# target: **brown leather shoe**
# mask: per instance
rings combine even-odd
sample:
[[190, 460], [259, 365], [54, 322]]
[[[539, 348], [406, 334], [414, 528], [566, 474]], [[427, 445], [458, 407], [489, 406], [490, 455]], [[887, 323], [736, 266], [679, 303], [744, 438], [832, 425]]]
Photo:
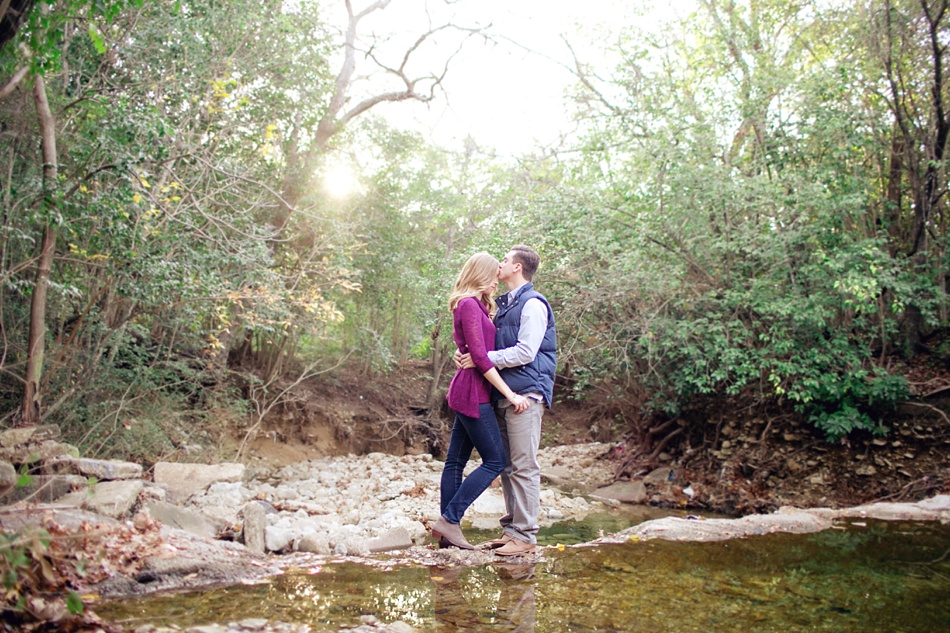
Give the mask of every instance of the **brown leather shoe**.
[[440, 517], [431, 528], [433, 538], [439, 540], [440, 548], [453, 547], [471, 550], [475, 549], [465, 538], [458, 524], [453, 524]]
[[496, 539], [480, 543], [475, 547], [482, 550], [489, 549], [493, 550], [502, 547], [514, 538], [507, 533], [503, 533], [501, 537]]
[[503, 556], [520, 556], [529, 554], [533, 554], [536, 550], [536, 544], [526, 542], [512, 537], [511, 540], [503, 546], [493, 550], [495, 554]]

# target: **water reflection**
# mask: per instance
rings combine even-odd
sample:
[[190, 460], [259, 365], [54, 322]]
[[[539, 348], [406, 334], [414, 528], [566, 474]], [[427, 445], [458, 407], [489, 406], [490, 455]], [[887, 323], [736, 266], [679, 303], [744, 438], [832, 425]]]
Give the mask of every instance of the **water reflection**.
[[535, 584], [536, 564], [499, 563], [489, 568], [437, 567], [430, 568], [430, 579], [434, 588], [434, 630], [449, 633], [461, 631], [481, 631], [488, 630], [509, 633], [535, 633], [536, 613]]
[[310, 624], [316, 630], [335, 630], [359, 624], [361, 615], [373, 615], [383, 622], [401, 620], [421, 631], [529, 632], [533, 633], [733, 631], [919, 631], [928, 633], [945, 629], [950, 619], [950, 528], [936, 524], [888, 524], [869, 522], [863, 526], [808, 535], [778, 534], [717, 543], [685, 543], [654, 541], [604, 546], [545, 550], [543, 558], [535, 567], [504, 561], [477, 567], [427, 567], [410, 563], [385, 570], [357, 564], [328, 564], [283, 575], [262, 586], [238, 587], [104, 605], [97, 611], [108, 620], [181, 626], [232, 621], [249, 614], [271, 620]]

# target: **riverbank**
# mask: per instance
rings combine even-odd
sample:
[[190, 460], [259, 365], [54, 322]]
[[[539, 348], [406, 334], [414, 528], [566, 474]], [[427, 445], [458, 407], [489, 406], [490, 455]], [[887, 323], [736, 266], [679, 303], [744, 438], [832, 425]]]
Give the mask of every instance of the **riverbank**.
[[[499, 557], [484, 551], [437, 550], [426, 529], [437, 516], [441, 463], [427, 454], [396, 456], [373, 452], [363, 456], [323, 457], [277, 467], [262, 460], [250, 460], [250, 464], [157, 464], [150, 479], [132, 463], [77, 459], [62, 455], [47, 458], [46, 469], [69, 482], [83, 481], [80, 489], [45, 504], [26, 499], [0, 510], [0, 526], [7, 534], [27, 534], [31, 528], [42, 528], [52, 537], [49, 551], [40, 553], [59, 574], [62, 589], [75, 588], [93, 610], [99, 600], [258, 582], [287, 570], [334, 562], [353, 562], [380, 567], [407, 564], [437, 567], [496, 565]], [[543, 477], [541, 524], [579, 520], [620, 504], [641, 491], [688, 501], [691, 484], [673, 467], [660, 467], [633, 482], [613, 482], [614, 445], [598, 442], [545, 448], [540, 453]], [[648, 540], [710, 540], [747, 537], [776, 532], [808, 532], [824, 530], [849, 517], [950, 522], [950, 496], [939, 496], [916, 503], [883, 503], [849, 509], [790, 510], [736, 519], [704, 518], [690, 509], [671, 511], [678, 515], [650, 521], [595, 538], [590, 544]], [[495, 530], [504, 505], [497, 484], [478, 499], [466, 516], [465, 529]], [[550, 548], [564, 549], [564, 543], [545, 543], [528, 563], [542, 561]], [[95, 484], [70, 470], [99, 473]], [[248, 621], [241, 630], [257, 630], [258, 621]], [[379, 630], [378, 623], [365, 622], [366, 630]], [[275, 631], [298, 629], [264, 628]]]

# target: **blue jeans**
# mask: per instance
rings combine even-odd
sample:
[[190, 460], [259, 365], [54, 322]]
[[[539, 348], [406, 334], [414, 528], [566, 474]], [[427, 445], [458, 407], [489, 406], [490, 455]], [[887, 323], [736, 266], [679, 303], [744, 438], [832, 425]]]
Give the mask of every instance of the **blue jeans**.
[[[459, 524], [465, 511], [505, 468], [504, 450], [498, 425], [491, 403], [479, 404], [479, 418], [472, 418], [457, 412], [441, 478], [441, 493], [440, 504], [441, 516], [451, 523]], [[483, 463], [463, 480], [463, 471], [472, 454], [473, 448], [477, 450]]]

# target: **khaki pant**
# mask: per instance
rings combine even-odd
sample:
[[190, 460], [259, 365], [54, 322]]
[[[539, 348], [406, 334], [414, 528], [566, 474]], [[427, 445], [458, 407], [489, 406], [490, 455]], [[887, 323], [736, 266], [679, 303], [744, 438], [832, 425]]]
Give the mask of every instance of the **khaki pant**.
[[506, 466], [500, 476], [507, 513], [500, 519], [500, 523], [506, 533], [525, 542], [536, 543], [536, 535], [539, 529], [538, 520], [540, 508], [540, 467], [537, 460], [541, 433], [541, 425], [545, 404], [532, 400], [528, 409], [522, 413], [516, 413], [507, 400], [501, 400], [495, 411], [504, 447]]

